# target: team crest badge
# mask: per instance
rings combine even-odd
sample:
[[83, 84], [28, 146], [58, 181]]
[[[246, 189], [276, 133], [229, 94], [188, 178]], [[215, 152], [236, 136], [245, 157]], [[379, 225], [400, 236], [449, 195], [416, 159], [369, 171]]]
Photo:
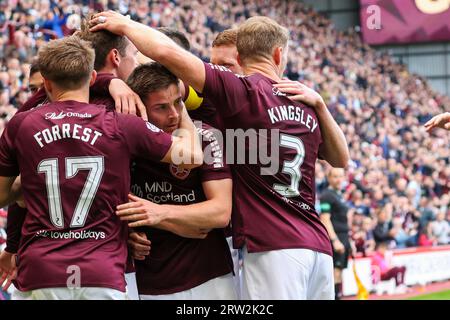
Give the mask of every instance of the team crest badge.
[[170, 171], [172, 175], [178, 179], [182, 180], [186, 179], [189, 175], [190, 173], [190, 169], [187, 169], [179, 167], [173, 164], [171, 164], [170, 167]]

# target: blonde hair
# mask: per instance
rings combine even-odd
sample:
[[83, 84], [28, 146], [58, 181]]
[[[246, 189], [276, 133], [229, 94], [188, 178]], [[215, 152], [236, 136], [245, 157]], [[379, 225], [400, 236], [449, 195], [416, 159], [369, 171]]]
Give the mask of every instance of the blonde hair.
[[270, 18], [261, 16], [256, 16], [248, 19], [238, 27], [236, 46], [241, 60], [243, 63], [247, 60], [256, 60], [258, 57], [271, 58], [273, 51], [276, 47], [281, 47], [285, 48], [287, 46], [289, 38], [289, 31]]
[[37, 63], [42, 76], [46, 79], [56, 83], [59, 88], [64, 89], [75, 90], [80, 88], [88, 82], [94, 69], [95, 52], [90, 43], [80, 39], [77, 35], [51, 41], [44, 46], [39, 50]]
[[214, 40], [212, 44], [212, 47], [223, 46], [236, 46], [237, 38], [237, 29], [228, 29], [219, 33]]

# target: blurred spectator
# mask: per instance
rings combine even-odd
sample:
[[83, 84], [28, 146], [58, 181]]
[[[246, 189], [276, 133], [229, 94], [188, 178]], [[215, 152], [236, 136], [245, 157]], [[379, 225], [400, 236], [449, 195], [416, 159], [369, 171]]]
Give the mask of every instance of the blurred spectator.
[[383, 209], [379, 211], [377, 218], [377, 222], [375, 227], [373, 231], [374, 239], [376, 243], [389, 242], [387, 241], [393, 240], [393, 237], [391, 232], [392, 228], [392, 222], [390, 221], [392, 213], [390, 211], [392, 207], [390, 204], [386, 205]]
[[373, 229], [374, 229], [373, 221], [371, 217], [364, 217], [361, 225], [358, 231], [353, 234], [353, 239], [356, 247], [356, 251], [361, 253], [365, 256], [371, 255], [374, 251], [376, 244], [374, 237]]
[[445, 219], [446, 215], [445, 211], [440, 210], [436, 216], [436, 220], [432, 223], [432, 232], [433, 236], [437, 239], [437, 244], [440, 245], [444, 245], [449, 244], [450, 228], [449, 222]]
[[388, 242], [381, 242], [377, 244], [375, 254], [372, 256], [371, 263], [374, 273], [379, 273], [379, 280], [383, 281], [388, 280], [394, 278], [397, 286], [396, 293], [405, 293], [407, 289], [404, 283], [404, 279], [406, 270], [406, 266], [397, 266], [393, 267], [391, 264], [388, 252]]
[[415, 239], [416, 239], [415, 235], [409, 235], [403, 226], [403, 222], [401, 217], [394, 217], [392, 221], [392, 227], [389, 232], [395, 241], [395, 248], [405, 248], [407, 247], [416, 245], [416, 243]]
[[425, 223], [425, 224], [420, 232], [418, 240], [418, 245], [421, 246], [432, 246], [436, 244], [437, 243], [436, 238], [433, 236], [432, 223], [429, 221]]

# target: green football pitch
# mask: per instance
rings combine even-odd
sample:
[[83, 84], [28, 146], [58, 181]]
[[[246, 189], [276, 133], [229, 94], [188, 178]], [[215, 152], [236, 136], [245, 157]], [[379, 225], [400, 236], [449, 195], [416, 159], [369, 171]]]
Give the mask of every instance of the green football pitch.
[[421, 295], [409, 298], [408, 300], [450, 300], [450, 290], [444, 290], [446, 291], [442, 291], [429, 294]]

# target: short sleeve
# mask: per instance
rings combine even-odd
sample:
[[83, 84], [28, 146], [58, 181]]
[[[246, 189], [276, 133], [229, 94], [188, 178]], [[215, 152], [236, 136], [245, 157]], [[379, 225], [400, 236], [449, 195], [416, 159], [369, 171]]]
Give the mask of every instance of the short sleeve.
[[0, 176], [9, 177], [19, 176], [19, 166], [17, 160], [17, 152], [15, 142], [22, 118], [21, 115], [14, 116], [11, 120], [7, 125], [0, 139]]
[[140, 157], [151, 160], [160, 161], [168, 152], [172, 145], [172, 136], [164, 132], [150, 122], [145, 121], [138, 117], [129, 115], [118, 114], [118, 125], [120, 130], [124, 137], [130, 151], [132, 157]]
[[214, 180], [231, 179], [232, 177], [229, 166], [225, 162], [225, 156], [223, 146], [223, 137], [219, 130], [209, 127], [204, 126], [203, 128], [196, 128], [202, 136], [202, 140], [204, 155], [204, 164], [199, 169], [201, 182]]
[[325, 213], [326, 213], [330, 214], [333, 200], [330, 193], [326, 191], [321, 195], [320, 200], [320, 210], [322, 214]]
[[227, 117], [232, 116], [240, 111], [248, 102], [247, 88], [241, 77], [233, 73], [228, 69], [222, 66], [205, 63], [205, 83], [203, 91], [203, 96], [212, 102], [222, 116]]

